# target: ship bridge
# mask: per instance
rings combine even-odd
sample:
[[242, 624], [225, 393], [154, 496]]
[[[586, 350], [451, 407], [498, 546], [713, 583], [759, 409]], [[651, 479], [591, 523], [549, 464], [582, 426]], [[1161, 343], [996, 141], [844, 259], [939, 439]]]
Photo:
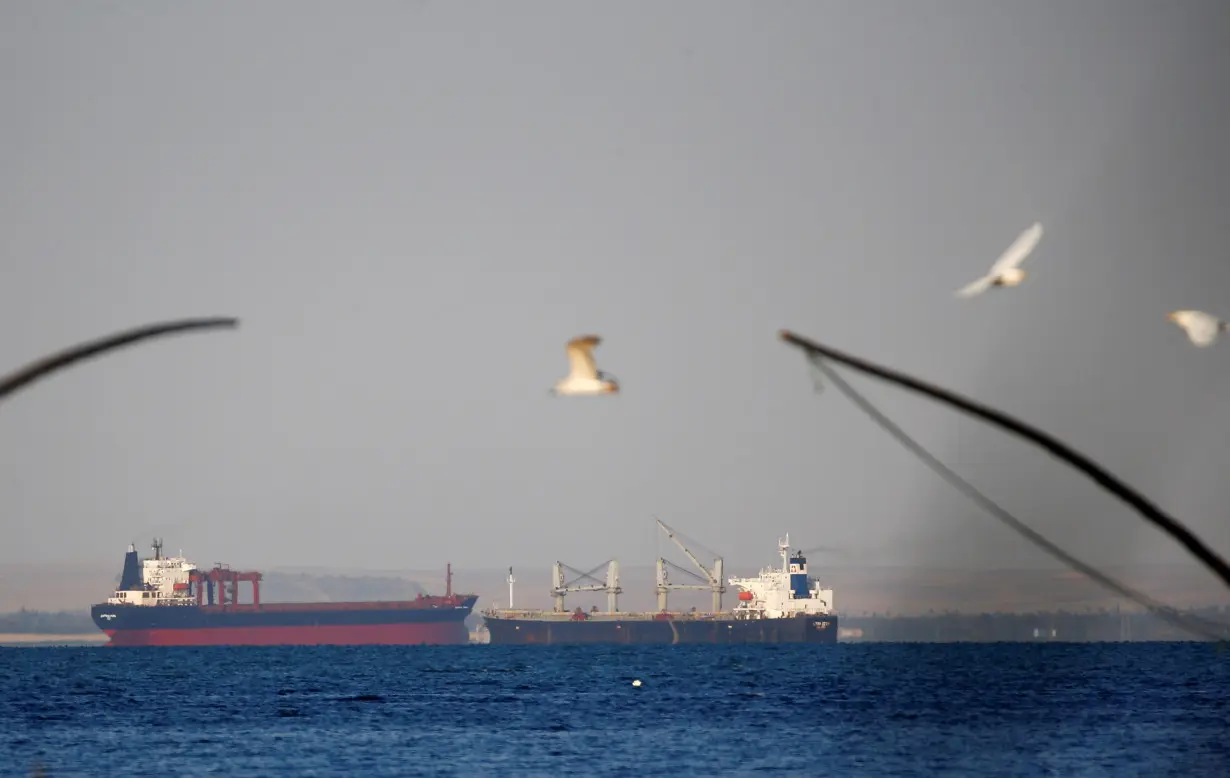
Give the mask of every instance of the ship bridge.
[[163, 606], [188, 605], [239, 605], [239, 584], [246, 581], [252, 585], [252, 605], [260, 605], [260, 582], [263, 576], [258, 572], [244, 572], [232, 570], [224, 563], [216, 563], [213, 569], [201, 572], [195, 564], [182, 556], [167, 557], [163, 555], [163, 544], [161, 538], [155, 538], [152, 544], [153, 556], [141, 561], [134, 545], [129, 545], [119, 587], [106, 602], [113, 605]]
[[809, 576], [806, 557], [803, 551], [791, 551], [788, 533], [784, 540], [779, 540], [779, 550], [782, 560], [781, 568], [763, 568], [756, 578], [729, 578], [730, 585], [739, 591], [737, 604], [733, 611], [737, 618], [780, 618], [798, 615], [827, 615], [833, 612], [833, 591]]

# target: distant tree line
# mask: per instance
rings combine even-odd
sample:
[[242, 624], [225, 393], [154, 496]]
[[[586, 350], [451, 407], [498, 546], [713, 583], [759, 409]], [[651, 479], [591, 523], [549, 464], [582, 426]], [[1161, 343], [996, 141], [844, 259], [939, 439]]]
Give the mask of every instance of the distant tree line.
[[72, 611], [46, 612], [23, 609], [19, 611], [0, 615], [0, 633], [13, 633], [63, 635], [85, 634], [97, 632], [98, 628], [93, 622], [88, 611]]
[[[983, 613], [975, 614], [948, 612], [906, 616], [885, 614], [841, 615], [840, 625], [848, 640], [884, 642], [1018, 642], [1051, 641], [1078, 642], [1198, 640], [1204, 639], [1147, 613], [1102, 610], [1094, 612], [1071, 612], [1061, 610], [1050, 612], [1020, 613]], [[1183, 611], [1223, 625], [1225, 638], [1230, 640], [1230, 606], [1214, 606]], [[861, 635], [849, 635], [848, 630], [861, 630]]]

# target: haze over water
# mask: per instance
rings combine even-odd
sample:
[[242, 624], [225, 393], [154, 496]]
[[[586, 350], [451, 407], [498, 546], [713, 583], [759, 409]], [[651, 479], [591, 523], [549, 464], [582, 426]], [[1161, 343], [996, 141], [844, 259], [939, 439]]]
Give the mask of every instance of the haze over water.
[[[12, 402], [0, 416], [0, 562], [97, 562], [155, 534], [193, 558], [249, 567], [324, 565], [371, 569], [547, 567], [558, 558], [586, 568], [603, 559], [652, 560], [656, 514], [742, 565], [757, 566], [784, 530], [803, 546], [873, 547], [882, 563], [986, 568], [1047, 565], [1041, 555], [963, 502], [835, 395], [816, 398], [798, 356], [773, 339], [783, 325], [970, 392], [1063, 435], [1159, 500], [1222, 550], [1230, 546], [1223, 516], [1227, 363], [1222, 350], [1192, 350], [1163, 314], [1180, 305], [1218, 310], [1227, 297], [1228, 100], [1221, 75], [1230, 14], [1221, 2], [1185, 2], [1182, 12], [1152, 3], [735, 3], [682, 1], [665, 5], [383, 3], [214, 6], [8, 2], [0, 11], [6, 137], [0, 148], [1, 353], [12, 364], [88, 335], [155, 318], [219, 312], [243, 317], [240, 332], [151, 347], [65, 374]], [[1103, 564], [1186, 560], [1174, 545], [1057, 463], [915, 399], [875, 385], [872, 399], [996, 498], [1073, 551]], [[563, 342], [582, 331], [604, 335], [598, 359], [623, 382], [620, 397], [560, 402], [545, 391], [566, 370]], [[950, 296], [1035, 219], [1047, 228], [1022, 288], [968, 302]]]

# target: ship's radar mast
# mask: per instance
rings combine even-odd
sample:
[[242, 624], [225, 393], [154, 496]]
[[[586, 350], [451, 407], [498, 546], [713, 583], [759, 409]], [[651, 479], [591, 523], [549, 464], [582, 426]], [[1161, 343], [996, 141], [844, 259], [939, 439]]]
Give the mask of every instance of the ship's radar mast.
[[513, 575], [513, 569], [510, 565], [507, 581], [509, 588], [509, 608], [510, 610], [514, 609], [514, 589], [515, 579]]
[[155, 537], [152, 542], [152, 548], [154, 552], [154, 560], [160, 560], [164, 557], [162, 557], [163, 542], [161, 538]]

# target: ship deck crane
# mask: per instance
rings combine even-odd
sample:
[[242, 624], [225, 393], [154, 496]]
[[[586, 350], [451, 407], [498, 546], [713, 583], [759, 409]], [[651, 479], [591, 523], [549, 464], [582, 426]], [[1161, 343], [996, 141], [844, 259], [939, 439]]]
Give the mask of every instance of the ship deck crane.
[[[723, 558], [716, 557], [712, 569], [705, 567], [699, 560], [683, 543], [672, 529], [659, 520], [655, 519], [658, 525], [667, 535], [689, 558], [696, 567], [703, 573], [703, 577], [672, 563], [661, 557], [657, 560], [657, 585], [658, 607], [659, 611], [667, 611], [668, 593], [671, 590], [707, 590], [712, 592], [712, 612], [719, 613], [722, 607], [722, 595], [726, 590], [723, 578]], [[668, 567], [673, 568], [702, 582], [701, 584], [675, 584], [670, 582], [668, 576]]]
[[[619, 582], [618, 560], [611, 559], [586, 572], [579, 571], [558, 561], [553, 564], [551, 593], [555, 601], [554, 612], [564, 613], [564, 596], [569, 593], [593, 591], [602, 591], [607, 593], [609, 614], [618, 612], [618, 595], [623, 592]], [[605, 582], [595, 577], [595, 574], [605, 566], [607, 570], [607, 578]], [[565, 581], [564, 570], [568, 571], [578, 576], [571, 581]], [[593, 585], [574, 585], [584, 579], [594, 581]]]

